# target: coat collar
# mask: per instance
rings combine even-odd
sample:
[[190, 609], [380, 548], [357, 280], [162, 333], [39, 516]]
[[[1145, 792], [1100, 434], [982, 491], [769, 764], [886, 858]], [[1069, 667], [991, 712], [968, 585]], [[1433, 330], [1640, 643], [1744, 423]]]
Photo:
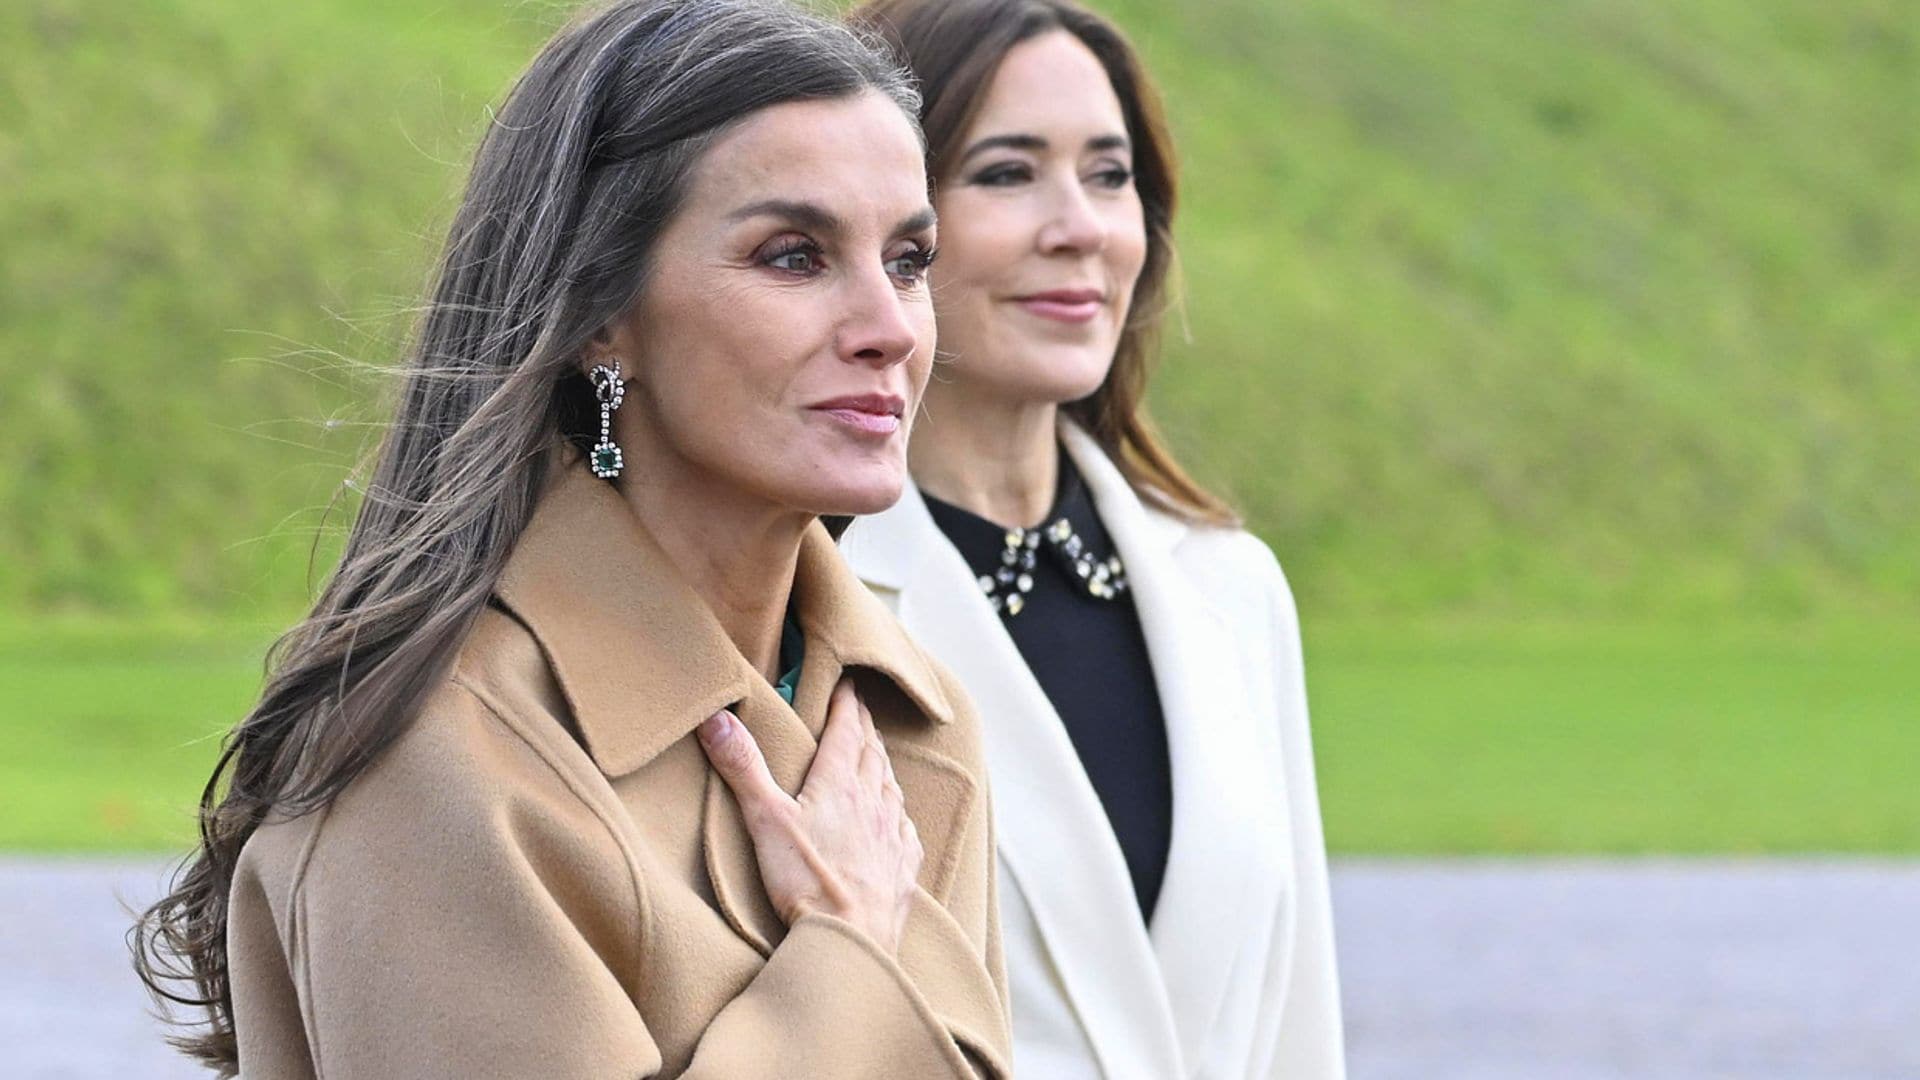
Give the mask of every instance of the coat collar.
[[[576, 453], [559, 462], [494, 591], [537, 640], [569, 706], [586, 750], [613, 783], [636, 771], [692, 732], [712, 711], [731, 705], [759, 745], [775, 782], [790, 793], [799, 791], [813, 759], [833, 684], [850, 671], [880, 723], [947, 725], [955, 720], [955, 708], [930, 660], [845, 564], [823, 525], [813, 524], [802, 539], [791, 602], [807, 642], [799, 693], [790, 707], [733, 646], [722, 627], [611, 485], [592, 476]], [[1012, 1042], [1000, 995], [985, 964], [955, 964], [955, 958], [979, 952], [977, 944], [946, 907], [960, 848], [985, 787], [966, 768], [910, 738], [888, 747], [926, 851], [919, 892], [910, 912], [899, 961], [944, 1024], [1005, 1076], [1007, 1068], [994, 1049]], [[768, 957], [788, 929], [765, 895], [752, 838], [725, 782], [709, 769], [702, 800], [702, 856], [717, 908], [738, 936]]]
[[[1091, 434], [1072, 421], [1063, 417], [1059, 426], [1060, 441], [1079, 471], [1105, 524], [1111, 533], [1125, 527], [1135, 548], [1151, 548], [1154, 556], [1170, 556], [1190, 531], [1191, 526], [1172, 515], [1153, 511], [1142, 502], [1129, 482]], [[1117, 516], [1123, 520], [1117, 527], [1113, 519]]]
[[[578, 454], [565, 454], [495, 587], [495, 595], [536, 637], [572, 710], [587, 750], [604, 773], [615, 778], [635, 771], [696, 728], [705, 717], [771, 689], [737, 649], [709, 608], [677, 570], [611, 484], [593, 477]], [[792, 601], [806, 641], [810, 669], [818, 657], [832, 661], [819, 669], [868, 668], [888, 678], [933, 722], [950, 723], [954, 710], [926, 659], [890, 614], [847, 568], [823, 526], [816, 522], [803, 536]], [[800, 717], [816, 737], [823, 716]]]
[[1145, 504], [1118, 468], [1084, 431], [1062, 430], [1062, 441], [1080, 468], [1125, 565], [1162, 700], [1174, 786], [1174, 824], [1165, 876], [1150, 932], [1188, 1069], [1206, 1059], [1206, 1049], [1244, 943], [1241, 935], [1220, 932], [1222, 927], [1251, 927], [1253, 913], [1286, 886], [1291, 869], [1281, 864], [1290, 832], [1282, 803], [1267, 797], [1276, 780], [1261, 772], [1263, 756], [1253, 750], [1264, 743], [1247, 696], [1246, 672], [1235, 662], [1241, 647], [1231, 628], [1208, 602], [1205, 588], [1187, 571], [1180, 546], [1194, 528]]
[[[922, 497], [911, 487], [898, 505], [880, 514], [861, 518], [843, 539], [842, 550], [860, 578], [870, 586], [899, 592], [918, 576], [923, 561], [949, 545], [931, 519]], [[1061, 442], [1076, 466], [1110, 532], [1115, 528], [1110, 518], [1116, 510], [1125, 517], [1136, 545], [1149, 547], [1158, 554], [1171, 554], [1190, 530], [1187, 524], [1169, 515], [1153, 512], [1139, 501], [1131, 486], [1089, 432], [1062, 415], [1058, 428]]]
[[1065, 990], [1102, 1064], [1113, 1074], [1185, 1075], [1206, 1057], [1206, 1044], [1223, 1007], [1224, 995], [1253, 913], [1284, 887], [1284, 875], [1258, 855], [1287, 834], [1266, 808], [1273, 779], [1259, 774], [1260, 755], [1241, 751], [1258, 744], [1231, 633], [1180, 560], [1193, 527], [1145, 504], [1091, 435], [1063, 418], [1060, 439], [1077, 466], [1126, 568], [1160, 689], [1174, 779], [1175, 819], [1167, 872], [1150, 933], [1139, 917], [1125, 863], [1104, 810], [1051, 703], [975, 585], [972, 572], [941, 533], [915, 490], [888, 512], [858, 521], [841, 541], [849, 562], [868, 585], [897, 595], [900, 618], [920, 642], [959, 674], [982, 713], [1002, 858], [1035, 918]]
[[1122, 852], [1063, 725], [999, 619], [982, 596], [970, 568], [942, 534], [917, 490], [909, 489], [899, 505], [853, 524], [841, 541], [850, 563], [871, 586], [895, 594], [901, 619], [924, 646], [957, 672], [979, 711], [993, 794], [998, 853], [1009, 883], [1026, 900], [1062, 988], [1107, 1076], [1185, 1077], [1172, 1012], [1152, 942], [1141, 919]]

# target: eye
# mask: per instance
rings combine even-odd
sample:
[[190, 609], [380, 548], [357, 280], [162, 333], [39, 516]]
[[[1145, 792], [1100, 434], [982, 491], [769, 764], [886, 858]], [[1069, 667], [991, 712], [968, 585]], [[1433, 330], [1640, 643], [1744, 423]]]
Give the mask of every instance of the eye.
[[1132, 181], [1133, 173], [1128, 167], [1115, 165], [1101, 170], [1093, 175], [1093, 181], [1103, 187], [1116, 190], [1124, 187]]
[[904, 282], [911, 284], [917, 284], [925, 279], [929, 269], [937, 256], [936, 249], [917, 247], [893, 258], [886, 263], [888, 272]]
[[1023, 163], [1008, 162], [989, 166], [975, 173], [971, 179], [972, 183], [980, 186], [997, 187], [1011, 186], [1030, 181], [1033, 176], [1032, 169]]
[[797, 275], [811, 275], [822, 269], [822, 253], [820, 247], [812, 241], [800, 237], [782, 242], [761, 259], [763, 265]]

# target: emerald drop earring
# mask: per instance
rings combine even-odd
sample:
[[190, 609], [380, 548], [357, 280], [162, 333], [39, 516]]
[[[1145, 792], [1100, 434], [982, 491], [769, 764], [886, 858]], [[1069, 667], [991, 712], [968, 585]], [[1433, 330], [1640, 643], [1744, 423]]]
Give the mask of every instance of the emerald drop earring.
[[590, 451], [589, 464], [594, 476], [604, 479], [613, 479], [621, 473], [624, 463], [621, 448], [611, 440], [612, 415], [621, 406], [624, 396], [624, 387], [618, 358], [613, 358], [612, 366], [596, 365], [588, 375], [600, 408], [600, 438]]

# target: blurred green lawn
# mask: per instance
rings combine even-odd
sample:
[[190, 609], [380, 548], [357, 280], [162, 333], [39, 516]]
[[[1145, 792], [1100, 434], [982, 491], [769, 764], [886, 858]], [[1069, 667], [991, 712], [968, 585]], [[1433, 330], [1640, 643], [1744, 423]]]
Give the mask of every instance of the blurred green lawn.
[[1722, 625], [1488, 624], [1409, 628], [1351, 623], [1308, 631], [1308, 670], [1329, 843], [1338, 851], [1376, 853], [1588, 852], [1603, 853], [1920, 852], [1920, 723], [1920, 627], [1908, 622], [1804, 629]]
[[[1911, 776], [1919, 756], [1920, 628], [1904, 624], [1690, 630], [1673, 626], [1337, 623], [1306, 627], [1321, 784], [1330, 846], [1347, 853], [1620, 852], [1920, 852], [1920, 789]], [[0, 849], [50, 851], [184, 850], [192, 835], [191, 808], [224, 731], [256, 691], [267, 627], [177, 624], [154, 628], [106, 624], [0, 629], [0, 684], [13, 752], [0, 762]]]

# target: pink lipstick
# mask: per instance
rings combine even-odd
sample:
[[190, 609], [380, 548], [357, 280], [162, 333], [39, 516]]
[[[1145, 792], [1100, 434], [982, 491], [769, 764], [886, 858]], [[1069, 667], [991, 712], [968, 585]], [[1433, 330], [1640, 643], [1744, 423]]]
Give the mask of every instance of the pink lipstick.
[[1015, 298], [1017, 303], [1030, 313], [1040, 317], [1067, 323], [1086, 323], [1098, 315], [1105, 301], [1104, 294], [1097, 289], [1056, 289]]
[[809, 408], [829, 415], [848, 427], [863, 433], [877, 435], [889, 435], [899, 430], [904, 410], [904, 400], [898, 396], [885, 394], [865, 394], [844, 396], [812, 404]]

